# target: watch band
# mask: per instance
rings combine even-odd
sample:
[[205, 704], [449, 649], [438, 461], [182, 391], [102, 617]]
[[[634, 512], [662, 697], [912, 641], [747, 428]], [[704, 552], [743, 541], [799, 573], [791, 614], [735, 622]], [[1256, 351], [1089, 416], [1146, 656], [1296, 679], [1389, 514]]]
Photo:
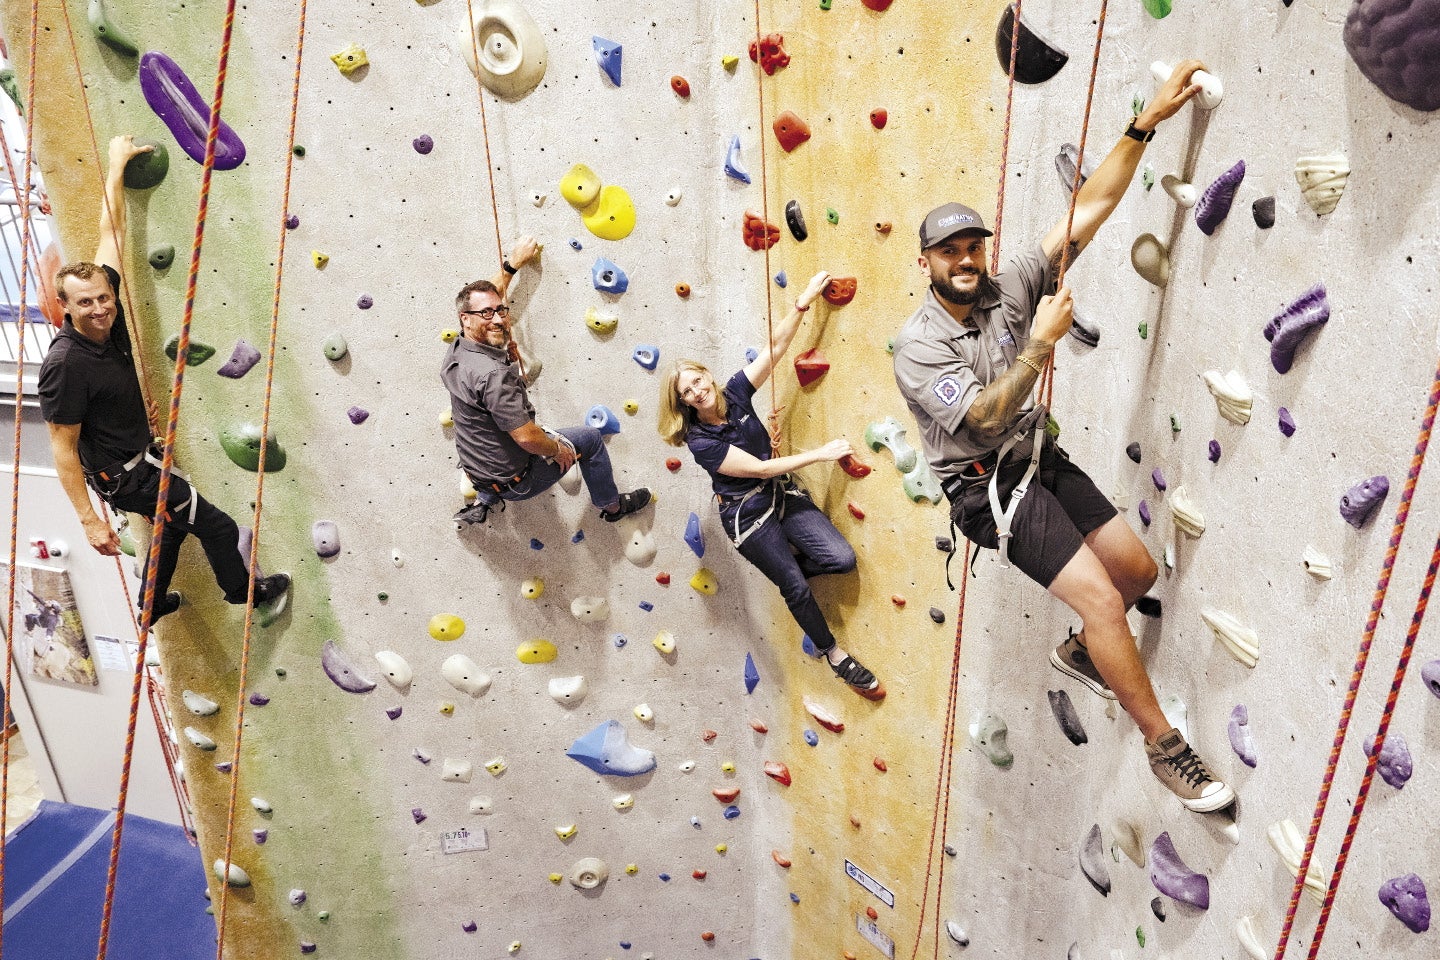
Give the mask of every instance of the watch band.
[[502, 268], [507, 274], [514, 275], [518, 272], [518, 268], [514, 267], [506, 260], [502, 260]]
[[1156, 130], [1143, 131], [1137, 128], [1132, 120], [1123, 134], [1141, 143], [1148, 143], [1154, 138]]

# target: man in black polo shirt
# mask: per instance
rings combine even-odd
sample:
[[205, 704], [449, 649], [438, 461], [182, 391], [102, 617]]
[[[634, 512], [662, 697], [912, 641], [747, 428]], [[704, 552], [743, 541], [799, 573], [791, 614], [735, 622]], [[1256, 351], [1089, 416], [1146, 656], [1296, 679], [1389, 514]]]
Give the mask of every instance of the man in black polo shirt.
[[538, 253], [536, 241], [528, 237], [517, 242], [493, 280], [476, 280], [462, 289], [455, 300], [463, 335], [451, 344], [442, 363], [441, 378], [450, 394], [455, 441], [461, 465], [477, 490], [478, 502], [455, 515], [458, 522], [484, 522], [490, 509], [501, 502], [529, 499], [550, 488], [577, 462], [593, 504], [601, 509], [600, 518], [612, 522], [643, 509], [652, 498], [645, 487], [622, 494], [617, 491], [607, 451], [600, 430], [587, 426], [548, 431], [538, 425], [510, 334], [510, 311], [504, 300], [511, 277]]
[[[129, 135], [112, 139], [99, 228], [100, 238], [94, 261], [68, 264], [56, 274], [56, 287], [66, 319], [42, 363], [39, 379], [41, 409], [49, 430], [58, 475], [92, 546], [103, 555], [119, 554], [119, 536], [94, 509], [86, 483], [113, 508], [153, 518], [157, 502], [160, 472], [152, 421], [135, 369], [130, 338], [119, 298], [121, 256], [125, 226], [124, 168], [132, 158], [151, 149], [136, 145]], [[180, 475], [172, 474], [158, 564], [154, 573], [155, 599], [152, 620], [174, 611], [180, 605], [180, 594], [169, 591], [183, 539], [192, 532], [199, 538], [227, 602], [245, 604], [249, 585], [248, 567], [239, 550], [238, 526], [227, 514], [202, 499]], [[290, 586], [287, 574], [276, 574], [255, 582], [255, 603], [262, 604], [282, 598]]]

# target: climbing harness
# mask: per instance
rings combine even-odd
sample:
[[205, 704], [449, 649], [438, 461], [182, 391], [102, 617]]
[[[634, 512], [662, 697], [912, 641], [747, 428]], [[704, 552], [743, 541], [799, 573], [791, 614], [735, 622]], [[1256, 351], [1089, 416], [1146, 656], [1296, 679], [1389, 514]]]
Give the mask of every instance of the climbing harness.
[[[988, 484], [988, 498], [997, 529], [997, 547], [1001, 567], [1007, 570], [1010, 566], [1008, 552], [1009, 542], [1013, 535], [1011, 528], [1013, 519], [1038, 468], [1046, 435], [1036, 427], [1047, 414], [1047, 408], [1042, 404], [1037, 404], [1017, 425], [1013, 434], [998, 450], [995, 469], [991, 472]], [[1010, 494], [1008, 505], [1002, 509], [999, 492], [1000, 467], [1004, 464], [1006, 457], [1020, 442], [1033, 435], [1032, 451], [1027, 468]]]
[[[806, 497], [805, 492], [794, 484], [789, 474], [784, 474], [778, 477], [771, 478], [741, 493], [727, 496], [719, 494], [714, 495], [723, 510], [734, 509], [732, 524], [734, 532], [730, 537], [733, 544], [738, 548], [773, 515], [777, 521], [784, 519], [786, 502], [785, 498], [791, 496]], [[753, 498], [768, 491], [771, 500], [765, 511], [742, 531], [740, 525], [745, 504]]]
[[[121, 465], [109, 467], [104, 471], [86, 472], [86, 478], [95, 492], [108, 502], [112, 502], [127, 478], [138, 484], [144, 482], [135, 471], [143, 464], [159, 469], [163, 468], [162, 455], [151, 445]], [[190, 492], [187, 499], [174, 507], [166, 506], [164, 511], [168, 521], [172, 510], [183, 510], [188, 506], [187, 517], [189, 525], [195, 523], [199, 499], [198, 493], [187, 475], [172, 465], [171, 475], [185, 481]]]

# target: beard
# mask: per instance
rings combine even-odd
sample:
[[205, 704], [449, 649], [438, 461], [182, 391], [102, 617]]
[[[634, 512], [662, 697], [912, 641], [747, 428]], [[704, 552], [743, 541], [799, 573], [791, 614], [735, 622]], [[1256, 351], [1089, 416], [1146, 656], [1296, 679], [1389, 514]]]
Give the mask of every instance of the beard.
[[941, 283], [932, 276], [932, 289], [939, 298], [953, 304], [961, 306], [967, 306], [975, 304], [981, 297], [988, 279], [987, 273], [982, 272], [978, 274], [975, 287], [967, 291], [958, 290], [948, 282]]

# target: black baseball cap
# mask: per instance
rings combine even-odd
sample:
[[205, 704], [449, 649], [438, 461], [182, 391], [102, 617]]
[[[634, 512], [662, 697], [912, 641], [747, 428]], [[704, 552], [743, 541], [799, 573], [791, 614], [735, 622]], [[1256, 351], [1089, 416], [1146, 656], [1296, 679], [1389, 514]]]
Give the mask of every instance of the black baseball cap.
[[987, 229], [981, 216], [971, 208], [952, 201], [936, 208], [927, 215], [919, 230], [920, 245], [922, 250], [936, 245], [961, 232], [973, 232], [988, 237], [994, 234]]

